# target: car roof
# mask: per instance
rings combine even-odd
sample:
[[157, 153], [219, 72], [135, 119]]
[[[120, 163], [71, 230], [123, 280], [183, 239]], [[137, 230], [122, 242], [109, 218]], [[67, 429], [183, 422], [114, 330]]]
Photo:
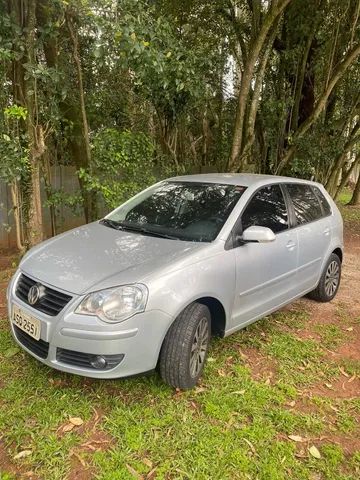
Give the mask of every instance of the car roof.
[[189, 182], [210, 183], [214, 183], [245, 186], [245, 187], [250, 187], [256, 185], [263, 185], [275, 183], [291, 183], [295, 182], [298, 183], [317, 184], [314, 182], [291, 177], [259, 174], [243, 173], [208, 173], [206, 174], [199, 174], [178, 176], [167, 179], [167, 181]]

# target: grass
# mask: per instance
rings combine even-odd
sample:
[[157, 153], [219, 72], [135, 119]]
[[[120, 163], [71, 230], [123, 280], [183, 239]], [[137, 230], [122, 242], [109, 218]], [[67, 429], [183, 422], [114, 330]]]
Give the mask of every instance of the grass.
[[[307, 413], [289, 408], [289, 402], [302, 399], [298, 389], [316, 379], [316, 373], [323, 369], [323, 352], [315, 342], [299, 340], [288, 328], [306, 320], [307, 315], [301, 311], [276, 314], [224, 340], [213, 342], [210, 358], [201, 387], [189, 392], [175, 392], [163, 384], [157, 375], [114, 381], [97, 381], [66, 375], [49, 369], [14, 347], [4, 321], [0, 333], [0, 375], [2, 386], [0, 393], [0, 432], [11, 457], [24, 450], [30, 450], [32, 454], [20, 460], [12, 460], [24, 470], [34, 470], [42, 479], [65, 480], [75, 460], [90, 467], [95, 478], [106, 480], [145, 478], [153, 470], [156, 479], [257, 479], [262, 480], [307, 479], [317, 472], [327, 479], [357, 479], [359, 463], [356, 456], [346, 456], [341, 448], [330, 443], [319, 446], [321, 459], [312, 458], [305, 445], [302, 454], [295, 442], [290, 441], [287, 435], [302, 435], [314, 443], [329, 429], [323, 411], [328, 411], [329, 405]], [[263, 378], [255, 378], [251, 367], [241, 354], [245, 347], [270, 364], [280, 365], [275, 381], [269, 383]], [[336, 427], [342, 432], [352, 432], [356, 427], [354, 416], [357, 406], [339, 402]], [[84, 425], [64, 434], [63, 429], [71, 416], [84, 419]], [[101, 414], [100, 420], [93, 430], [94, 418]], [[12, 477], [4, 472], [0, 476], [1, 480]], [[80, 446], [90, 441], [91, 450]], [[95, 443], [99, 436], [106, 444]]]

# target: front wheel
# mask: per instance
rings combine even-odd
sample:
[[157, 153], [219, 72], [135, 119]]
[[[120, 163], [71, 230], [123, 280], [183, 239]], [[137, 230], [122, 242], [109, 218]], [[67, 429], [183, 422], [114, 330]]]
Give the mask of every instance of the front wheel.
[[316, 289], [309, 293], [309, 297], [317, 301], [322, 302], [328, 302], [332, 300], [335, 296], [338, 290], [340, 284], [341, 274], [341, 263], [340, 258], [336, 254], [332, 253], [329, 258], [322, 273], [319, 283]]
[[211, 317], [209, 309], [204, 305], [195, 302], [184, 309], [171, 326], [165, 337], [162, 347], [159, 361], [160, 373], [163, 380], [170, 385], [176, 388], [187, 389], [193, 388], [197, 383], [202, 373], [206, 359], [211, 335]]

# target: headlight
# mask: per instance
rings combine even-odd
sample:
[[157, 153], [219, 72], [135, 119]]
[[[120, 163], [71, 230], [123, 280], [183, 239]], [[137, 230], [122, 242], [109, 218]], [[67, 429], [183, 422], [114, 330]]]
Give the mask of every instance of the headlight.
[[134, 285], [127, 285], [95, 292], [87, 295], [78, 307], [75, 313], [97, 316], [104, 321], [109, 322], [120, 322], [136, 314], [145, 310], [148, 295], [148, 291], [145, 285], [139, 284]]

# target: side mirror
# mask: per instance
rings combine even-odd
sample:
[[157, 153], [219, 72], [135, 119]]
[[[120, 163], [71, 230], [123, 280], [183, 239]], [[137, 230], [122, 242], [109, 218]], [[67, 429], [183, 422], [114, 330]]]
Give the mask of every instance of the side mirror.
[[273, 231], [269, 228], [255, 225], [247, 228], [243, 233], [241, 239], [243, 243], [255, 242], [256, 243], [267, 243], [275, 241], [276, 237]]

